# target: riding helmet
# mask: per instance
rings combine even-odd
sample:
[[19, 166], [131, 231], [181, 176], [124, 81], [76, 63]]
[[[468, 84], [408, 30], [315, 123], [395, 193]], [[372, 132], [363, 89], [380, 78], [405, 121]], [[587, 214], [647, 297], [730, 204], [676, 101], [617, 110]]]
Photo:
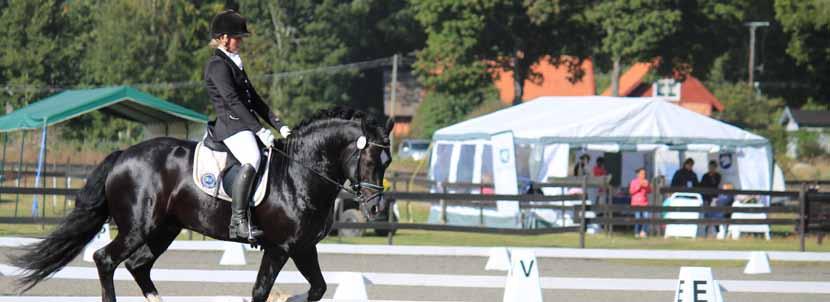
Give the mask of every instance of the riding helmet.
[[247, 19], [234, 10], [226, 10], [216, 15], [211, 22], [211, 38], [217, 38], [224, 34], [235, 37], [246, 36], [251, 35], [247, 28]]

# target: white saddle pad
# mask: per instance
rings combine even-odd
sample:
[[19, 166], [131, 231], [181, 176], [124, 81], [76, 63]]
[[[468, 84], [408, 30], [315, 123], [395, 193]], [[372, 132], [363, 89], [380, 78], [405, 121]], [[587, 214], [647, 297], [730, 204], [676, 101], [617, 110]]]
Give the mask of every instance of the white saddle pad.
[[[197, 145], [194, 155], [193, 179], [198, 188], [208, 195], [227, 201], [232, 201], [232, 198], [225, 191], [221, 183], [220, 172], [223, 171], [227, 163], [228, 156], [227, 152], [214, 151], [204, 146], [201, 140]], [[254, 193], [252, 197], [255, 206], [259, 205], [264, 199], [267, 187], [270, 163], [272, 153], [268, 148], [267, 160], [264, 173], [256, 185]]]

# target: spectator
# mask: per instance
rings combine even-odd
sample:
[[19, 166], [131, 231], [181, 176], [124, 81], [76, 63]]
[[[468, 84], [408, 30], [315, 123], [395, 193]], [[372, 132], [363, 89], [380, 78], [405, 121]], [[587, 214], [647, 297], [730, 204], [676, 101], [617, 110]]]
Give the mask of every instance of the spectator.
[[573, 176], [582, 176], [589, 175], [587, 169], [588, 166], [590, 162], [590, 155], [586, 153], [584, 153], [579, 157], [579, 161], [575, 164], [573, 171]]
[[[629, 187], [629, 192], [631, 196], [631, 206], [634, 207], [649, 206], [648, 194], [652, 191], [646, 176], [646, 172], [644, 168], [640, 168], [636, 170], [636, 178], [631, 181]], [[636, 237], [643, 238], [647, 236], [647, 224], [635, 224], [634, 231]], [[635, 211], [635, 219], [646, 219], [650, 216], [648, 211]]]
[[593, 168], [593, 176], [598, 177], [607, 175], [608, 173], [604, 165], [604, 158], [599, 156], [596, 160], [595, 166]]
[[[713, 206], [718, 207], [729, 207], [733, 205], [734, 199], [733, 195], [724, 194], [720, 194], [714, 201]], [[732, 215], [722, 212], [713, 212], [706, 216], [717, 219], [728, 218]], [[726, 234], [726, 230], [727, 224], [722, 224], [715, 226], [715, 232]], [[725, 183], [721, 186], [723, 190], [733, 190], [734, 188], [731, 183]], [[725, 228], [722, 231], [721, 228]]]
[[[712, 160], [708, 162], [708, 172], [702, 176], [699, 186], [705, 188], [710, 188], [715, 189], [720, 187], [721, 182], [722, 178], [721, 174], [717, 171], [718, 165], [716, 161]], [[706, 205], [710, 204], [717, 195], [709, 194], [705, 194], [704, 197], [704, 204]]]
[[684, 162], [683, 167], [675, 172], [671, 182], [671, 187], [681, 187], [692, 188], [698, 186], [698, 178], [696, 174], [692, 169], [694, 165], [694, 160], [691, 158], [687, 158]]
[[488, 173], [486, 173], [481, 176], [481, 186], [480, 191], [482, 195], [491, 195], [495, 194], [492, 174]]
[[[605, 169], [604, 162], [604, 157], [598, 157], [593, 168], [593, 177], [602, 177], [608, 174], [607, 170]], [[597, 192], [596, 201], [606, 200], [605, 196], [607, 195], [606, 188], [601, 186], [602, 187], [597, 188]]]

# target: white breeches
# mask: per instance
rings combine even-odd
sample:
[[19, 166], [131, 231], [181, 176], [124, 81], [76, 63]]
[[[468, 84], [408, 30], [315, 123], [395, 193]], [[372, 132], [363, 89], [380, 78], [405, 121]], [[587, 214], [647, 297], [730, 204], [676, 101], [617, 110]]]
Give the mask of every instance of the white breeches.
[[245, 131], [241, 131], [223, 140], [224, 143], [230, 151], [238, 160], [242, 165], [246, 164], [250, 164], [256, 169], [258, 169], [261, 158], [256, 137], [252, 131], [247, 130]]

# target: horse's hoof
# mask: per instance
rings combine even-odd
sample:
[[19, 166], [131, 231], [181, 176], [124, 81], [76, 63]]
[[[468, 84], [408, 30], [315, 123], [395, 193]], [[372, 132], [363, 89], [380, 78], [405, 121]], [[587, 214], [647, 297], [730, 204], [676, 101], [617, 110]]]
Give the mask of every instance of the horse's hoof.
[[283, 292], [279, 290], [275, 290], [275, 292], [272, 292], [269, 296], [267, 300], [267, 302], [288, 302], [291, 297], [291, 295]]

